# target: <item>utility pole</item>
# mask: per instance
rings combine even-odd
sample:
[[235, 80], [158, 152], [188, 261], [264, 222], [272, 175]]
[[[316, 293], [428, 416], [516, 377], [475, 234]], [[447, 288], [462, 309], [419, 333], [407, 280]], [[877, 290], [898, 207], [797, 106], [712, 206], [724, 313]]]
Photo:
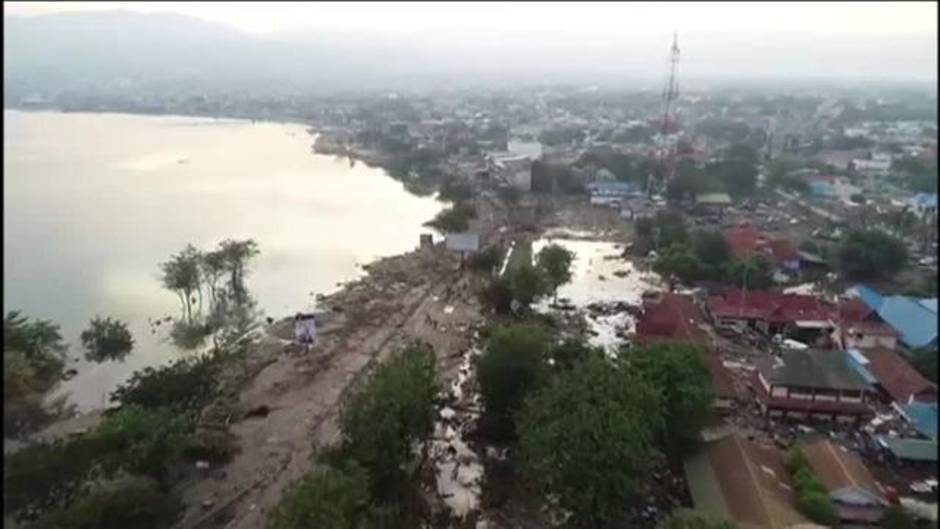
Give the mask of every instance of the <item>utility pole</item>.
[[[679, 89], [676, 71], [680, 56], [677, 40], [677, 33], [674, 32], [674, 36], [668, 59], [670, 64], [669, 73], [662, 95], [662, 107], [663, 111], [660, 131], [663, 144], [659, 150], [659, 167], [661, 181], [656, 184], [664, 186], [671, 180], [674, 167], [674, 148], [666, 142], [666, 138], [670, 131], [670, 125], [675, 122], [674, 115], [674, 105], [679, 95]], [[653, 189], [653, 177], [649, 174], [647, 185], [647, 195], [651, 197]]]

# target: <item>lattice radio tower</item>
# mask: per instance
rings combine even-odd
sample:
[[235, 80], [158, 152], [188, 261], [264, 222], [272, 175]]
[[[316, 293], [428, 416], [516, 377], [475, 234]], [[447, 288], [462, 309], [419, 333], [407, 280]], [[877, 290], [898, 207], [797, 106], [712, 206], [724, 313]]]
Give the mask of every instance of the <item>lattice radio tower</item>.
[[[679, 95], [679, 87], [676, 72], [680, 56], [676, 32], [674, 36], [668, 60], [670, 64], [669, 75], [662, 92], [662, 105], [663, 111], [660, 131], [663, 144], [659, 152], [659, 184], [664, 187], [672, 178], [675, 165], [675, 148], [667, 142], [666, 138], [675, 122], [675, 111], [674, 104], [677, 100]], [[652, 194], [652, 186], [648, 184], [648, 194]]]

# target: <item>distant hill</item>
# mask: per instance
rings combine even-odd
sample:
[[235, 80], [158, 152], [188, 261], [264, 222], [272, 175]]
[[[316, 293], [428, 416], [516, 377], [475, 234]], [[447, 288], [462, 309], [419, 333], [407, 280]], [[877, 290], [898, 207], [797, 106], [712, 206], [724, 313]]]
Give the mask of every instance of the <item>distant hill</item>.
[[[624, 34], [589, 40], [570, 32], [553, 31], [537, 35], [434, 28], [404, 32], [390, 28], [386, 33], [297, 30], [284, 34], [257, 37], [220, 24], [178, 14], [148, 14], [130, 11], [98, 11], [30, 16], [4, 16], [4, 83], [7, 101], [35, 92], [47, 95], [74, 93], [119, 94], [123, 96], [223, 94], [270, 96], [289, 93], [331, 93], [341, 91], [384, 90], [454, 86], [511, 86], [562, 82], [657, 88], [662, 84], [668, 39]], [[679, 68], [684, 87], [696, 79], [758, 79], [791, 82], [804, 78], [814, 86], [827, 79], [842, 83], [901, 80], [907, 78], [936, 80], [936, 44], [925, 37], [852, 38], [793, 35], [764, 39], [751, 36], [691, 33], [681, 35], [684, 56]]]
[[381, 43], [360, 44], [354, 36], [297, 34], [286, 38], [257, 38], [228, 27], [177, 14], [148, 14], [126, 11], [68, 13], [28, 17], [4, 16], [4, 86], [19, 92], [79, 90], [121, 91], [140, 87], [144, 92], [180, 89], [193, 89], [275, 93], [287, 89], [315, 90], [319, 87], [330, 90], [356, 87], [383, 77], [394, 77], [395, 61], [389, 53], [380, 53]]

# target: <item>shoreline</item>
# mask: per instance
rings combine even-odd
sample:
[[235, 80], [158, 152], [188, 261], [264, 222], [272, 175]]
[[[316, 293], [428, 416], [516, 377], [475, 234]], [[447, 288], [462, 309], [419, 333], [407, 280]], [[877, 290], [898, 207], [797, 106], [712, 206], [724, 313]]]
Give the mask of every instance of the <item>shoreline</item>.
[[[312, 138], [308, 154], [327, 156], [331, 153], [317, 152], [314, 147], [321, 133], [316, 126], [308, 122], [286, 119], [268, 118], [260, 119], [241, 116], [230, 116], [166, 113], [133, 112], [102, 110], [67, 111], [57, 108], [28, 108], [5, 106], [4, 111], [26, 114], [76, 114], [112, 116], [154, 117], [216, 120], [247, 124], [252, 121], [271, 124], [298, 126]], [[378, 255], [354, 264], [346, 278], [324, 291], [314, 303], [318, 311], [335, 300], [342, 300], [388, 267], [393, 260], [406, 258], [417, 251], [418, 241], [417, 236], [411, 249], [388, 255]], [[82, 410], [55, 420], [45, 425], [36, 431], [21, 437], [4, 437], [4, 453], [9, 454], [35, 440], [51, 440], [92, 428], [97, 424], [103, 413], [111, 407], [107, 405]], [[291, 319], [293, 314], [304, 309], [300, 307], [276, 319], [268, 326], [262, 318], [261, 335], [254, 345], [256, 347], [271, 338], [279, 338], [278, 328]], [[382, 169], [385, 176], [397, 182], [377, 160], [361, 153], [354, 153], [353, 158], [374, 168]], [[429, 232], [439, 236], [438, 232], [431, 228], [420, 228], [419, 233]], [[160, 367], [170, 360], [165, 359], [151, 367]], [[43, 398], [47, 399], [54, 395], [54, 390]]]

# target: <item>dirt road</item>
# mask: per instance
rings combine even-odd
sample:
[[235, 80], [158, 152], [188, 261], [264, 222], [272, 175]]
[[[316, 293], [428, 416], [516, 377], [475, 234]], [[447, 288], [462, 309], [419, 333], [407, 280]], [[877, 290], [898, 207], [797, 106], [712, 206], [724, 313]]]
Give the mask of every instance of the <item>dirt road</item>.
[[[414, 253], [403, 257], [401, 276], [407, 286], [395, 285], [369, 289], [358, 302], [366, 302], [364, 313], [346, 324], [335, 339], [325, 336], [322, 344], [305, 355], [294, 357], [283, 355], [260, 372], [240, 394], [241, 408], [249, 410], [265, 404], [271, 410], [266, 416], [242, 420], [231, 425], [229, 430], [236, 438], [241, 450], [230, 463], [210, 472], [209, 476], [181, 490], [187, 509], [179, 528], [262, 529], [268, 514], [288, 485], [298, 479], [309, 469], [314, 447], [328, 445], [338, 439], [338, 414], [346, 391], [357, 378], [407, 340], [417, 339], [429, 342], [437, 354], [439, 371], [445, 381], [455, 376], [462, 352], [469, 346], [474, 326], [482, 321], [472, 285], [472, 274], [459, 272], [455, 258], [443, 257], [422, 260]], [[364, 283], [378, 279], [365, 278]]]

